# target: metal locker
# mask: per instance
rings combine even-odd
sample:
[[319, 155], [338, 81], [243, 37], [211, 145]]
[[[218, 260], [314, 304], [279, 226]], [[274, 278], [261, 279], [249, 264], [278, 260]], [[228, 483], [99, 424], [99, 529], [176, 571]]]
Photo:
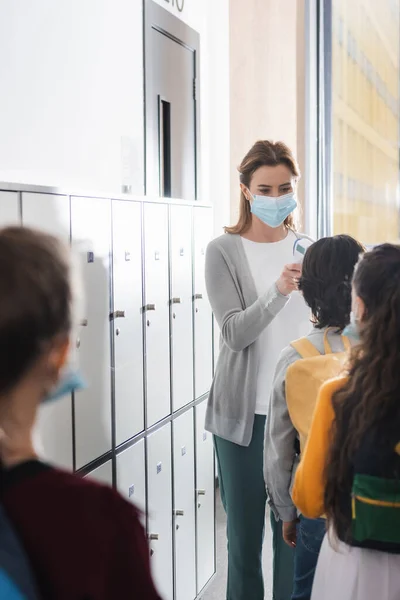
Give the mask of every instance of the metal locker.
[[110, 460], [105, 463], [92, 471], [85, 476], [85, 478], [93, 479], [93, 480], [106, 485], [112, 486], [113, 483], [112, 478], [112, 461]]
[[214, 453], [212, 435], [204, 430], [206, 406], [207, 400], [195, 407], [195, 414], [196, 424], [195, 428], [196, 450], [196, 524], [197, 564], [197, 593], [200, 593], [215, 572], [215, 486]]
[[193, 324], [192, 301], [192, 211], [191, 207], [179, 206], [170, 206], [170, 262], [171, 284], [171, 347], [172, 377], [172, 403], [173, 411], [178, 410], [193, 400], [194, 393], [193, 388]]
[[20, 193], [16, 192], [0, 191], [0, 227], [11, 225], [19, 225], [21, 221], [20, 217], [19, 194]]
[[212, 212], [210, 208], [195, 207], [193, 211], [194, 217], [194, 293], [193, 297], [194, 305], [194, 345], [195, 367], [195, 397], [196, 399], [207, 393], [210, 389], [212, 377], [212, 358], [213, 346], [212, 323], [212, 312], [208, 300], [206, 291], [204, 274], [205, 266], [205, 252], [208, 244], [212, 237]]
[[146, 515], [146, 486], [145, 463], [145, 459], [144, 438], [126, 450], [116, 456], [117, 489], [126, 499], [132, 502]]
[[87, 389], [77, 392], [74, 402], [76, 468], [80, 468], [111, 450], [111, 379], [110, 334], [110, 261], [111, 235], [111, 201], [103, 199], [71, 197], [71, 232], [73, 248], [79, 255], [82, 274], [84, 304], [79, 313], [80, 327], [76, 341], [78, 361], [81, 371], [87, 383]]
[[172, 549], [172, 491], [171, 468], [171, 425], [169, 423], [147, 437], [147, 466], [148, 488], [148, 530], [152, 568], [153, 575], [160, 594], [166, 600], [173, 600], [173, 572]]
[[[72, 470], [73, 469], [72, 413], [71, 394], [54, 402], [44, 404], [40, 408], [35, 433], [38, 446], [38, 453], [50, 462], [62, 467]], [[69, 197], [64, 195], [29, 193], [22, 193], [22, 221], [23, 225], [40, 229], [57, 237], [68, 246], [70, 243], [70, 206]]]
[[195, 546], [196, 531], [195, 522], [195, 490], [194, 467], [194, 418], [193, 409], [191, 409], [173, 421], [173, 443], [174, 489], [174, 513], [175, 595], [175, 600], [193, 600], [196, 596], [196, 569]]
[[113, 235], [113, 318], [114, 352], [115, 410], [116, 442], [117, 446], [144, 430], [143, 366], [143, 319], [141, 309], [143, 305], [142, 288], [141, 203], [113, 200], [112, 205]]
[[145, 260], [145, 302], [143, 310], [145, 315], [146, 358], [146, 399], [147, 427], [151, 426], [171, 413], [170, 394], [169, 325], [169, 284], [168, 261], [168, 206], [154, 203], [144, 204], [144, 238]]

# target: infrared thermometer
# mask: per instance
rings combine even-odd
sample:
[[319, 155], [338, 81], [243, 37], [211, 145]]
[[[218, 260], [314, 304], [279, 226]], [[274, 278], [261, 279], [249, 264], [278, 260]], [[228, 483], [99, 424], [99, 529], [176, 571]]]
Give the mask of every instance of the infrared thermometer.
[[312, 241], [305, 238], [300, 238], [295, 241], [293, 249], [294, 261], [296, 263], [301, 264], [303, 261], [306, 251], [313, 243]]

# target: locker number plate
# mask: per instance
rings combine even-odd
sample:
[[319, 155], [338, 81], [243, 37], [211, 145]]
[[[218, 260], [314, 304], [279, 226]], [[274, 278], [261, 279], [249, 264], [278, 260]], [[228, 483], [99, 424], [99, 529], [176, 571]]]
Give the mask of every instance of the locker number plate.
[[128, 251], [126, 251], [125, 254], [125, 261], [129, 262], [131, 259], [131, 253]]
[[185, 254], [184, 248], [181, 248], [180, 251], [180, 255], [182, 258]]
[[90, 263], [94, 263], [94, 252], [91, 252], [91, 251], [87, 253], [87, 262]]
[[186, 446], [182, 446], [181, 449], [181, 455], [184, 456], [186, 455]]
[[135, 486], [133, 485], [132, 484], [129, 488], [128, 493], [129, 494], [129, 498], [131, 498], [134, 494], [135, 490]]
[[162, 464], [160, 461], [157, 465], [157, 474], [161, 473], [162, 469]]
[[207, 437], [207, 433], [205, 430], [203, 433], [203, 441], [206, 441]]
[[161, 252], [157, 251], [155, 253], [155, 260], [158, 261], [160, 260], [160, 253]]

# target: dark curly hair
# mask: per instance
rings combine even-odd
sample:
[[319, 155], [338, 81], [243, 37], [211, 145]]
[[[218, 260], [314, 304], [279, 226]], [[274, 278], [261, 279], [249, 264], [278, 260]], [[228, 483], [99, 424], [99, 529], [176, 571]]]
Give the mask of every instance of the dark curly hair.
[[335, 418], [332, 428], [331, 446], [326, 460], [325, 481], [325, 510], [329, 521], [333, 526], [335, 533], [342, 532], [346, 540], [350, 538], [351, 524], [351, 515], [347, 514], [340, 497], [344, 494], [350, 499], [352, 465], [355, 455], [364, 439], [373, 430], [378, 431], [378, 439], [384, 440], [388, 437], [391, 425], [398, 427], [400, 413], [400, 246], [383, 244], [366, 253], [355, 270], [353, 285], [354, 292], [363, 302], [365, 307], [360, 329], [360, 343], [353, 348], [350, 363], [349, 377], [344, 385], [333, 395], [332, 402]]
[[334, 327], [341, 333], [348, 324], [350, 319], [351, 305], [351, 283], [354, 269], [359, 259], [360, 254], [364, 252], [364, 247], [352, 237], [347, 235], [335, 235], [337, 236], [323, 238], [311, 245], [306, 252], [302, 267], [302, 275], [299, 282], [299, 287], [307, 304], [311, 308], [314, 324], [317, 328]]

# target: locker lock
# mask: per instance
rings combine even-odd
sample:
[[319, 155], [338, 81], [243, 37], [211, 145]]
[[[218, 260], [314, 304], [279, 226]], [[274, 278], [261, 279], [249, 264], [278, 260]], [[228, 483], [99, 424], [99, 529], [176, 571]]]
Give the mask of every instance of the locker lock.
[[85, 327], [89, 326], [88, 325], [88, 319], [82, 319], [80, 323], [80, 326]]
[[206, 490], [202, 489], [198, 490], [197, 491], [198, 496], [202, 496], [206, 495]]
[[203, 299], [203, 295], [200, 293], [196, 293], [194, 296], [194, 300], [199, 300]]
[[159, 538], [159, 534], [151, 533], [150, 535], [149, 533], [149, 537], [148, 535], [150, 541], [157, 541]]
[[175, 516], [184, 516], [184, 510], [175, 510], [174, 512]]
[[119, 318], [125, 318], [125, 311], [123, 310], [117, 310], [110, 314], [110, 320], [111, 320]]
[[156, 310], [156, 305], [154, 304], [148, 304], [143, 307], [143, 312], [154, 311]]
[[175, 297], [171, 299], [171, 304], [181, 304], [181, 298], [179, 297]]

